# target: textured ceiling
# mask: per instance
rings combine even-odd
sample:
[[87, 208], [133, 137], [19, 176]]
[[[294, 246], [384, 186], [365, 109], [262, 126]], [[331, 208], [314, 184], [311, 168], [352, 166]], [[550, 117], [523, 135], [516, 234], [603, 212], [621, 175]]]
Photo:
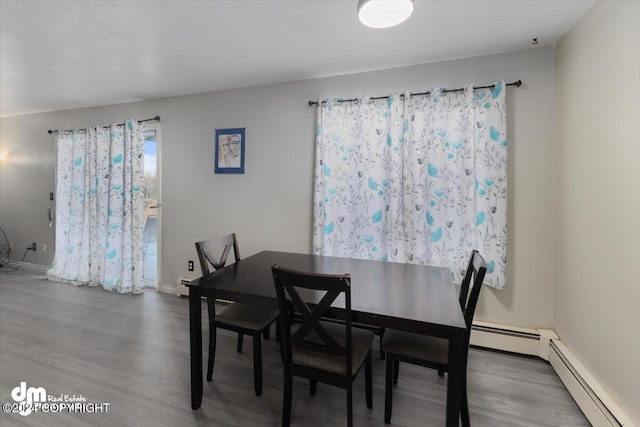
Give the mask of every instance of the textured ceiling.
[[532, 38], [539, 38], [537, 47], [554, 46], [594, 4], [595, 0], [543, 1], [416, 1], [414, 15], [402, 25], [388, 29], [376, 30], [361, 26], [356, 17], [356, 0], [317, 1], [313, 0], [281, 1], [259, 0], [207, 1], [29, 1], [0, 0], [0, 115], [6, 116], [119, 103], [381, 69], [520, 50], [532, 48]]

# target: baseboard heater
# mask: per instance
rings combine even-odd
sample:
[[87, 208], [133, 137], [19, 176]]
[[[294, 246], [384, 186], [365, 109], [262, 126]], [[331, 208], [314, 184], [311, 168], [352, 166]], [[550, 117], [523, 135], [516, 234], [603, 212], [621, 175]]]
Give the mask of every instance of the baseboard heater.
[[506, 326], [484, 322], [475, 321], [472, 326], [472, 331], [470, 341], [471, 346], [482, 347], [533, 356], [541, 356], [541, 351], [540, 347], [541, 337], [539, 330]]
[[176, 287], [176, 295], [179, 296], [188, 296], [189, 294], [189, 290], [187, 286], [186, 285], [194, 279], [185, 278], [180, 276], [177, 280]]
[[[197, 279], [186, 278], [184, 277], [178, 277], [176, 285], [176, 296], [189, 296], [189, 289], [186, 285], [192, 281]], [[230, 304], [233, 302], [226, 300], [216, 299], [216, 303]]]
[[507, 326], [477, 321], [472, 326], [470, 344], [474, 346], [539, 357], [544, 360], [548, 361], [592, 426], [597, 427], [636, 427], [617, 404], [611, 399], [598, 382], [580, 362], [576, 359], [553, 331], [545, 329], [531, 329]]
[[589, 373], [586, 369], [559, 340], [552, 340], [550, 344], [550, 353], [549, 362], [590, 423], [595, 427], [632, 427], [635, 426], [619, 407], [608, 395], [595, 379]]

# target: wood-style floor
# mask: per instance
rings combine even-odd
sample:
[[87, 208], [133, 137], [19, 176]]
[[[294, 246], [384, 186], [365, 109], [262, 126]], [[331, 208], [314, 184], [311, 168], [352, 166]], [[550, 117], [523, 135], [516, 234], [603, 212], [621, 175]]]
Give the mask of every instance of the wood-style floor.
[[[0, 403], [13, 402], [10, 391], [24, 380], [28, 387], [44, 387], [48, 395], [82, 396], [90, 403], [110, 403], [107, 413], [34, 413], [27, 415], [0, 413], [0, 426], [19, 426], [279, 426], [281, 422], [282, 372], [278, 346], [273, 338], [263, 343], [264, 389], [262, 397], [254, 396], [251, 339], [245, 339], [244, 353], [236, 354], [234, 335], [225, 331], [218, 332], [218, 348], [213, 382], [206, 382], [201, 409], [193, 411], [190, 406], [188, 299], [148, 291], [143, 295], [120, 295], [97, 288], [79, 287], [50, 282], [38, 272], [0, 273]], [[588, 422], [549, 365], [543, 361], [472, 348], [469, 358], [468, 382], [472, 426], [589, 426]], [[445, 380], [432, 370], [402, 364], [399, 382], [395, 389], [392, 426], [444, 426]], [[320, 384], [316, 396], [310, 396], [308, 382], [294, 377], [292, 426], [346, 426], [346, 398], [343, 390]], [[384, 362], [374, 356], [374, 409], [365, 408], [364, 375], [359, 375], [354, 392], [354, 423], [358, 426], [384, 426]], [[205, 322], [203, 344], [207, 345], [207, 326]], [[203, 305], [203, 321], [208, 316]]]

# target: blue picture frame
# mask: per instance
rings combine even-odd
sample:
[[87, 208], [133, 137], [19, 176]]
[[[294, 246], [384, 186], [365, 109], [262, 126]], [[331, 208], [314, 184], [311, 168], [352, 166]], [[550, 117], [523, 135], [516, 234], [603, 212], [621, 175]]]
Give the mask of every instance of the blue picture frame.
[[245, 160], [245, 128], [231, 128], [227, 129], [216, 129], [215, 134], [215, 173], [228, 174], [244, 174]]

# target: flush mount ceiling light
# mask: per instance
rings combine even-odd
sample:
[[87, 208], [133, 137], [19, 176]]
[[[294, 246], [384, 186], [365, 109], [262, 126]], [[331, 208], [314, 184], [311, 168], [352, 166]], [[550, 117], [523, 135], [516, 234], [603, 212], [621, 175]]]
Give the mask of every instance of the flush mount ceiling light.
[[365, 25], [374, 28], [388, 28], [400, 24], [410, 17], [414, 9], [414, 0], [358, 0], [358, 19]]

